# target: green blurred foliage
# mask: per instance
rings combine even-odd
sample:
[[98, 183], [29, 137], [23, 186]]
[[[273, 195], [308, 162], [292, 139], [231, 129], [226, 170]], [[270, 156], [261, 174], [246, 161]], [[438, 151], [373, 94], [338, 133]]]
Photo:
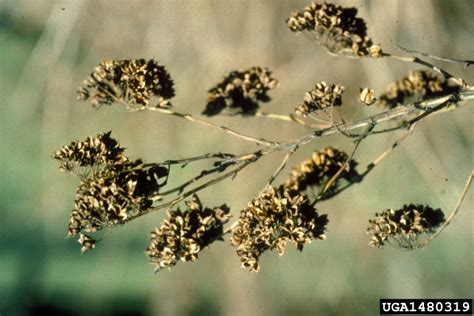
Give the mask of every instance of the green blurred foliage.
[[[246, 152], [254, 147], [227, 135], [153, 113], [127, 113], [120, 107], [108, 107], [97, 111], [74, 100], [76, 88], [100, 60], [115, 58], [156, 58], [167, 67], [176, 82], [177, 96], [173, 102], [178, 110], [198, 114], [203, 110], [206, 90], [220, 80], [229, 70], [257, 65], [270, 67], [281, 83], [267, 109], [279, 113], [288, 113], [314, 83], [323, 80], [343, 83], [348, 88], [347, 100], [354, 99], [360, 87], [369, 86], [380, 92], [388, 82], [403, 75], [411, 67], [394, 62], [348, 60], [330, 56], [304, 36], [296, 36], [287, 30], [284, 21], [290, 12], [306, 5], [306, 1], [190, 1], [60, 1], [6, 0], [0, 2], [0, 213], [0, 315], [254, 315], [341, 314], [364, 315], [377, 313], [379, 297], [472, 297], [474, 280], [472, 193], [468, 195], [460, 213], [447, 230], [425, 250], [408, 252], [389, 248], [378, 250], [369, 248], [365, 232], [368, 217], [385, 208], [398, 207], [407, 202], [429, 203], [446, 211], [452, 210], [472, 164], [473, 143], [472, 106], [428, 119], [417, 128], [416, 133], [361, 185], [355, 186], [335, 199], [321, 203], [320, 210], [329, 214], [330, 222], [327, 241], [314, 241], [301, 254], [292, 249], [282, 258], [271, 252], [263, 256], [261, 273], [253, 274], [241, 269], [233, 248], [224, 243], [219, 243], [204, 251], [197, 263], [181, 263], [170, 271], [162, 271], [155, 275], [144, 254], [150, 232], [164, 214], [152, 214], [107, 233], [95, 250], [80, 257], [78, 244], [65, 238], [69, 211], [73, 206], [76, 179], [59, 173], [50, 154], [62, 145], [110, 129], [132, 157], [153, 161], [184, 157], [213, 151]], [[369, 26], [369, 34], [390, 52], [400, 45], [442, 56], [472, 59], [473, 5], [471, 1], [339, 1], [358, 7]], [[262, 187], [282, 157], [277, 154], [242, 172], [237, 179], [203, 192], [200, 198], [211, 206], [226, 202], [232, 206], [234, 216]], [[275, 135], [275, 123], [261, 120], [222, 117], [215, 121], [246, 133], [275, 140], [290, 139], [306, 132], [299, 127], [284, 123]], [[371, 137], [364, 143], [357, 158], [364, 165], [391, 144], [397, 135]], [[336, 135], [301, 150], [290, 160], [290, 166], [307, 157], [313, 149], [331, 145], [347, 150], [351, 143]], [[471, 82], [474, 78], [472, 70], [456, 65], [441, 63], [443, 67]], [[199, 166], [185, 170], [193, 174], [199, 171]]]

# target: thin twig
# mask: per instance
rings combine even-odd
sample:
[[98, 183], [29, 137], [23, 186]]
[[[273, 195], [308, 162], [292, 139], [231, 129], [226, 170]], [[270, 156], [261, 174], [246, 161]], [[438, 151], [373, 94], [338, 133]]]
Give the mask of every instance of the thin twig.
[[400, 56], [388, 53], [382, 53], [382, 57], [388, 57], [405, 62], [420, 64], [421, 65], [431, 69], [436, 72], [437, 72], [447, 79], [450, 79], [455, 82], [460, 86], [464, 86], [465, 82], [461, 79], [456, 77], [445, 70], [438, 67], [432, 64], [417, 57], [411, 57], [413, 56], [408, 57]]
[[210, 153], [194, 157], [182, 159], [168, 160], [158, 164], [170, 165], [173, 164], [183, 164], [183, 167], [189, 163], [192, 162], [200, 160], [216, 158], [224, 159], [229, 158], [234, 158], [235, 156], [234, 154], [226, 153], [222, 153], [218, 152], [220, 153]]
[[174, 116], [185, 119], [192, 122], [198, 123], [205, 126], [219, 129], [225, 132], [244, 140], [267, 146], [273, 146], [278, 144], [278, 142], [268, 141], [263, 139], [259, 139], [240, 133], [229, 128], [224, 126], [219, 125], [206, 121], [198, 119], [194, 117], [190, 114], [185, 114], [171, 110], [166, 108], [158, 107], [150, 107], [146, 106], [138, 107], [130, 107], [125, 98], [118, 97], [116, 96], [121, 94], [116, 89], [115, 85], [105, 80], [101, 80], [106, 82], [114, 91], [114, 93], [111, 93], [105, 89], [106, 90], [102, 90], [116, 102], [124, 104], [127, 108], [129, 112], [137, 112], [146, 110], [158, 112]]
[[173, 111], [169, 109], [162, 108], [148, 107], [144, 107], [137, 110], [148, 110], [170, 115], [185, 119], [192, 122], [198, 123], [205, 126], [219, 129], [229, 134], [237, 137], [244, 140], [256, 143], [261, 145], [268, 146], [274, 146], [280, 143], [273, 141], [268, 141], [264, 139], [258, 139], [241, 133], [233, 130], [227, 127], [219, 125], [206, 121], [194, 117], [190, 114], [185, 114], [178, 112]]
[[304, 120], [296, 115], [292, 114], [289, 114], [290, 118], [295, 122], [305, 127], [313, 129], [323, 129], [332, 126], [329, 122], [325, 124], [316, 124], [310, 123]]
[[408, 136], [412, 135], [414, 130], [416, 126], [416, 124], [412, 124], [410, 128], [387, 149], [375, 159], [368, 165], [366, 171], [360, 176], [364, 177], [375, 167], [383, 160], [396, 148], [405, 140], [409, 137]]
[[[332, 192], [332, 197], [340, 193], [353, 185], [362, 181], [379, 163], [383, 160], [398, 146], [409, 136], [412, 134], [416, 124], [413, 124], [408, 131], [397, 140], [391, 147], [386, 150], [371, 162], [363, 173], [359, 175], [359, 179], [357, 181], [351, 182], [340, 188], [338, 188]], [[338, 174], [342, 172], [343, 168], [342, 167], [338, 170]], [[320, 198], [324, 192], [322, 192], [317, 196]], [[354, 154], [354, 150], [351, 155], [351, 159]], [[373, 134], [374, 132], [370, 133]]]
[[129, 217], [125, 222], [128, 222], [136, 218], [160, 209], [167, 209], [171, 208], [188, 197], [206, 188], [224, 180], [229, 177], [237, 175], [239, 171], [240, 171], [250, 164], [256, 160], [249, 160], [242, 163], [238, 166], [232, 170], [216, 178], [210, 180], [201, 185], [182, 194], [172, 200], [168, 202], [163, 204], [157, 205], [142, 212], [133, 217]]
[[263, 117], [290, 122], [294, 120], [288, 115], [284, 115], [280, 114], [261, 112], [259, 111], [255, 113], [256, 118], [257, 117]]
[[[393, 120], [401, 116], [405, 116], [414, 113], [419, 113], [421, 110], [415, 107], [414, 104], [408, 104], [359, 120], [348, 125], [342, 124], [337, 124], [337, 127], [333, 126], [325, 129], [317, 130], [312, 133], [290, 141], [284, 142], [267, 150], [262, 150], [262, 156], [269, 152], [290, 150], [294, 145], [302, 146], [318, 138], [325, 137], [339, 132], [342, 127], [347, 131], [378, 124]], [[453, 95], [450, 95], [415, 103], [424, 106], [427, 110], [415, 118], [408, 122], [408, 124], [412, 124], [429, 115], [439, 112], [452, 102], [455, 101], [450, 101]], [[455, 99], [464, 100], [474, 100], [474, 93], [471, 91], [462, 91], [464, 92], [457, 93]], [[408, 126], [406, 122], [401, 122], [400, 128]]]
[[279, 174], [285, 167], [289, 159], [294, 153], [298, 148], [298, 146], [295, 146], [295, 147], [289, 150], [282, 161], [280, 165], [270, 178], [268, 182], [268, 185], [271, 185], [275, 179]]
[[415, 249], [423, 248], [425, 247], [435, 238], [450, 224], [453, 219], [458, 213], [464, 199], [472, 183], [472, 182], [474, 175], [474, 169], [470, 174], [467, 180], [463, 190], [461, 194], [455, 207], [451, 213], [447, 218], [441, 227], [432, 235], [426, 240], [416, 247]]
[[[183, 190], [190, 185], [203, 178], [211, 174], [218, 172], [222, 172], [227, 167], [220, 167], [222, 166], [214, 168], [203, 170], [196, 176], [176, 187], [160, 193], [160, 196], [163, 196], [168, 195], [175, 192], [182, 193]], [[231, 165], [226, 165], [229, 166]]]
[[446, 62], [456, 63], [460, 63], [464, 65], [465, 68], [467, 68], [471, 65], [474, 64], [474, 60], [466, 60], [449, 58], [441, 57], [433, 55], [427, 53], [412, 49], [410, 49], [400, 46], [397, 45], [397, 48], [404, 52], [414, 54], [416, 54], [429, 58]]
[[354, 147], [351, 153], [346, 160], [340, 167], [338, 171], [333, 175], [329, 181], [327, 181], [323, 189], [318, 195], [318, 197], [322, 197], [335, 183], [342, 173], [346, 170], [348, 171], [351, 162], [358, 148], [361, 143], [370, 133], [374, 126], [372, 126], [372, 127], [368, 129], [364, 135], [360, 137], [355, 141], [354, 142]]

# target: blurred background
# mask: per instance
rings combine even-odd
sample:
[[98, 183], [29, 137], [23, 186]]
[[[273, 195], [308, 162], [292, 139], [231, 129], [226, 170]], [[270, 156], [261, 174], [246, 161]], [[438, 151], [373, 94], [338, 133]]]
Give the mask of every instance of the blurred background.
[[[320, 204], [319, 209], [331, 218], [326, 241], [314, 241], [300, 254], [291, 245], [283, 258], [269, 252], [262, 257], [260, 273], [251, 273], [242, 269], [234, 248], [222, 241], [203, 251], [196, 263], [180, 263], [173, 269], [155, 274], [144, 253], [151, 230], [160, 223], [164, 213], [150, 214], [124, 226], [108, 231], [95, 250], [81, 256], [76, 241], [64, 237], [78, 182], [75, 177], [60, 173], [50, 155], [63, 145], [110, 129], [131, 157], [154, 161], [193, 156], [216, 151], [242, 153], [255, 150], [255, 146], [220, 132], [156, 113], [128, 113], [120, 105], [95, 110], [88, 104], [76, 101], [76, 89], [99, 62], [105, 59], [134, 58], [153, 58], [166, 67], [175, 81], [177, 94], [173, 101], [176, 110], [199, 115], [205, 104], [206, 91], [231, 70], [247, 68], [256, 65], [269, 67], [280, 82], [279, 88], [270, 92], [273, 101], [262, 106], [264, 111], [287, 114], [318, 81], [339, 82], [347, 87], [346, 103], [353, 105], [360, 88], [370, 86], [380, 94], [388, 83], [406, 74], [413, 66], [395, 61], [346, 59], [330, 56], [307, 37], [289, 32], [284, 21], [292, 11], [301, 9], [310, 2], [302, 0], [208, 1], [202, 0], [70, 1], [0, 0], [0, 7], [0, 271], [0, 312], [1, 316], [24, 315], [298, 315], [377, 314], [379, 298], [470, 298], [474, 292], [473, 217], [474, 197], [471, 190], [453, 223], [425, 250], [403, 251], [389, 247], [380, 250], [368, 247], [367, 219], [385, 208], [399, 208], [406, 203], [427, 203], [448, 213], [453, 209], [473, 164], [473, 108], [468, 105], [449, 113], [430, 117], [419, 124], [414, 134], [362, 182], [335, 198]], [[341, 4], [355, 6], [368, 24], [370, 36], [387, 51], [396, 52], [399, 45], [441, 56], [463, 59], [473, 59], [474, 1], [391, 1], [336, 1]], [[234, 181], [228, 180], [201, 193], [201, 198], [209, 207], [228, 202], [237, 218], [240, 209], [263, 187], [283, 157], [279, 152], [242, 171]], [[260, 118], [216, 117], [209, 120], [255, 136], [275, 140], [286, 140], [308, 133], [302, 126]], [[401, 132], [367, 138], [357, 154], [361, 169], [401, 136]], [[350, 152], [351, 141], [338, 136], [332, 136], [312, 143], [297, 152], [277, 181], [283, 181], [291, 166], [308, 157], [312, 151], [330, 145]], [[440, 66], [473, 83], [473, 70], [454, 64], [439, 62]], [[374, 114], [380, 109], [366, 109], [360, 115]], [[190, 165], [186, 170], [193, 174], [199, 170]]]

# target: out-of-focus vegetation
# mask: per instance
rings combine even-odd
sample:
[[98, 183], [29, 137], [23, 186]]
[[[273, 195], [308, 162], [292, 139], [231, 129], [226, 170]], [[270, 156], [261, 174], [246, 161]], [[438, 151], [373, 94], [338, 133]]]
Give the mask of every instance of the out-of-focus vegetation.
[[[0, 2], [0, 246], [0, 315], [158, 315], [163, 314], [202, 315], [377, 314], [379, 298], [395, 297], [471, 297], [474, 292], [473, 216], [474, 202], [472, 193], [468, 194], [460, 213], [441, 235], [424, 251], [402, 251], [387, 247], [382, 250], [369, 248], [365, 232], [368, 218], [378, 211], [410, 202], [431, 204], [448, 212], [453, 208], [472, 166], [474, 138], [471, 106], [423, 120], [413, 136], [398, 149], [365, 181], [320, 206], [330, 219], [327, 241], [310, 244], [302, 254], [292, 249], [282, 258], [266, 253], [261, 263], [262, 269], [257, 275], [241, 269], [233, 248], [219, 242], [203, 252], [196, 263], [180, 263], [170, 271], [162, 271], [155, 275], [144, 254], [150, 232], [164, 214], [151, 214], [107, 234], [94, 251], [81, 256], [74, 241], [65, 239], [68, 216], [74, 198], [75, 178], [58, 173], [56, 162], [51, 159], [53, 151], [72, 140], [111, 130], [132, 157], [154, 161], [191, 156], [213, 151], [247, 152], [251, 146], [227, 135], [174, 118], [152, 113], [128, 113], [119, 107], [104, 107], [98, 111], [76, 100], [75, 90], [99, 61], [116, 58], [154, 58], [167, 67], [176, 82], [177, 96], [172, 103], [182, 112], [200, 113], [204, 107], [206, 91], [231, 70], [259, 65], [270, 67], [281, 86], [272, 93], [273, 101], [265, 106], [270, 112], [289, 113], [315, 83], [323, 80], [342, 83], [349, 89], [345, 100], [355, 99], [360, 87], [369, 86], [379, 92], [390, 82], [404, 75], [411, 67], [406, 64], [374, 60], [352, 60], [330, 56], [309, 39], [289, 32], [284, 22], [291, 12], [306, 5], [307, 1], [124, 1], [61, 1], [5, 0]], [[387, 50], [396, 51], [398, 45], [452, 58], [472, 59], [473, 3], [469, 1], [339, 1], [340, 4], [356, 6], [369, 25], [371, 36]], [[201, 194], [201, 199], [210, 206], [229, 203], [235, 216], [262, 187], [283, 157], [275, 155], [244, 171], [233, 181], [229, 180]], [[211, 119], [251, 135], [282, 140], [302, 135], [305, 131], [294, 124], [276, 123], [259, 118], [223, 118]], [[384, 135], [368, 139], [359, 151], [357, 159], [366, 164], [395, 140], [397, 135]], [[290, 161], [290, 166], [305, 158], [316, 148], [331, 146], [350, 149], [350, 140], [332, 136], [299, 151]], [[471, 82], [474, 78], [471, 68], [442, 63], [443, 67]]]

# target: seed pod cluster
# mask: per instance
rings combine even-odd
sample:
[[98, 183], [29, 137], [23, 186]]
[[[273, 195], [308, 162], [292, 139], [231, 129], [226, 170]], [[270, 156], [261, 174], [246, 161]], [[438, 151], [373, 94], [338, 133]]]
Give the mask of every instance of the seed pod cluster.
[[267, 102], [271, 100], [267, 92], [277, 87], [278, 81], [271, 76], [271, 71], [267, 68], [253, 67], [243, 71], [233, 71], [223, 79], [224, 80], [208, 91], [207, 104], [205, 109], [202, 114], [209, 116], [213, 116], [218, 114], [227, 108], [231, 112], [235, 114], [250, 115], [254, 115], [259, 107], [259, 102]]
[[230, 210], [228, 206], [224, 204], [219, 207], [211, 208], [204, 207], [198, 197], [195, 194], [192, 199], [186, 202], [187, 208], [183, 211], [178, 209], [168, 213], [168, 217], [151, 234], [150, 244], [146, 251], [150, 260], [155, 266], [155, 272], [165, 268], [170, 268], [178, 263], [178, 261], [197, 261], [199, 252], [212, 243], [217, 240], [221, 240], [224, 233], [224, 224], [228, 222]]
[[[75, 141], [56, 152], [53, 157], [60, 161], [60, 169], [76, 173], [81, 181], [76, 193], [75, 207], [71, 214], [68, 226], [68, 237], [74, 237], [82, 231], [93, 232], [107, 226], [114, 226], [122, 224], [131, 218], [150, 208], [152, 204], [152, 196], [165, 184], [169, 172], [168, 168], [155, 164], [145, 164], [140, 160], [130, 161], [124, 154], [124, 149], [120, 147], [118, 142], [110, 136], [110, 132], [99, 134], [95, 137], [90, 137], [83, 141]], [[80, 234], [80, 241], [85, 239]], [[94, 247], [86, 247], [88, 251]]]
[[408, 204], [397, 210], [388, 209], [380, 213], [375, 213], [375, 218], [369, 220], [369, 227], [367, 231], [371, 236], [370, 245], [376, 247], [382, 248], [387, 242], [392, 245], [405, 249], [412, 249], [418, 247], [420, 236], [432, 234], [440, 227], [445, 220], [444, 214], [441, 209], [434, 209], [425, 205], [420, 205]]
[[159, 65], [155, 60], [135, 59], [125, 59], [121, 60], [109, 60], [101, 62], [84, 82], [84, 86], [80, 87], [78, 91], [78, 99], [84, 101], [89, 99], [94, 107], [99, 107], [103, 105], [110, 105], [116, 102], [124, 103], [128, 107], [133, 108], [137, 108], [150, 106], [150, 102], [152, 98], [156, 98], [156, 107], [167, 107], [171, 106], [170, 99], [175, 96], [174, 83], [169, 74], [164, 67]]
[[255, 271], [259, 271], [259, 257], [267, 250], [276, 250], [279, 255], [283, 255], [288, 242], [293, 242], [298, 250], [303, 250], [304, 245], [309, 244], [314, 239], [325, 239], [324, 234], [328, 220], [326, 215], [319, 215], [318, 212], [305, 195], [296, 191], [289, 190], [282, 185], [277, 187], [268, 186], [241, 211], [238, 225], [234, 228], [231, 240], [232, 245], [237, 247], [237, 253], [240, 258], [243, 267]]
[[[346, 162], [348, 159], [348, 155], [344, 152], [332, 147], [327, 147], [322, 150], [314, 152], [310, 158], [303, 161], [297, 166], [293, 168], [291, 173], [284, 185], [290, 190], [303, 191], [308, 187], [322, 187], [333, 177]], [[344, 180], [350, 182], [357, 180], [359, 176], [355, 169], [357, 165], [357, 163], [354, 159], [349, 162], [349, 168], [344, 170], [340, 175], [331, 189], [328, 190], [322, 198], [326, 198], [330, 197], [334, 189], [338, 187], [338, 182], [343, 179]]]
[[111, 137], [111, 131], [99, 134], [95, 137], [88, 137], [83, 141], [73, 141], [70, 145], [64, 146], [53, 154], [53, 158], [60, 161], [60, 170], [66, 172], [74, 172], [77, 167], [88, 167], [102, 165], [110, 165], [122, 163], [127, 160], [124, 154], [124, 148], [121, 148], [116, 140]]
[[459, 89], [459, 87], [449, 85], [447, 81], [438, 75], [431, 71], [425, 70], [416, 70], [408, 72], [408, 75], [397, 81], [388, 85], [385, 93], [379, 97], [379, 104], [385, 107], [392, 108], [403, 104], [419, 102], [419, 101], [450, 94]]
[[340, 84], [332, 84], [328, 85], [325, 81], [317, 83], [313, 89], [309, 91], [305, 94], [303, 102], [298, 105], [295, 109], [295, 113], [301, 115], [305, 116], [315, 111], [316, 111], [332, 107], [340, 107], [342, 104], [342, 95], [345, 91], [345, 87]]
[[360, 57], [369, 56], [373, 58], [381, 57], [382, 53], [380, 46], [373, 43], [371, 39], [367, 35], [367, 28], [364, 20], [356, 16], [358, 11], [355, 7], [347, 8], [329, 3], [318, 4], [314, 2], [304, 8], [302, 12], [295, 12], [288, 18], [286, 22], [289, 29], [294, 32], [301, 32], [306, 31], [314, 34], [316, 40], [319, 44], [327, 49], [329, 53], [334, 54], [356, 57]]

